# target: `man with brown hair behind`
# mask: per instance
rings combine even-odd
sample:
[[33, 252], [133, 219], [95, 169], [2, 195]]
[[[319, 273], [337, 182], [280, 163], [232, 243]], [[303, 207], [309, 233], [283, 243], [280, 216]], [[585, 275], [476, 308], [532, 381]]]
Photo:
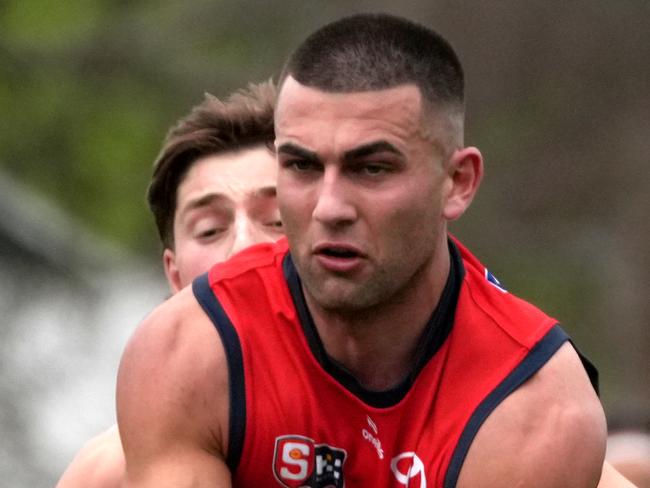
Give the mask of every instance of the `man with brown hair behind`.
[[[244, 248], [256, 243], [275, 240], [283, 234], [276, 199], [276, 163], [271, 147], [274, 138], [273, 115], [275, 88], [271, 82], [249, 85], [248, 89], [237, 92], [223, 102], [210, 95], [169, 131], [160, 154], [154, 164], [154, 172], [148, 192], [148, 203], [154, 216], [163, 248], [163, 262], [165, 274], [172, 292], [176, 293], [216, 262], [222, 261]], [[118, 430], [116, 425], [89, 441], [77, 455], [58, 483], [59, 488], [100, 488], [119, 487], [124, 476], [125, 462]]]

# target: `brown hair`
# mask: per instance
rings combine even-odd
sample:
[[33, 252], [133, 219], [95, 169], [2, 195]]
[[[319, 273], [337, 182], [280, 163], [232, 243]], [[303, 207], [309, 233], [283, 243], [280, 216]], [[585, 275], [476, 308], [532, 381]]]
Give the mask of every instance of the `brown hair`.
[[344, 93], [385, 89], [408, 83], [417, 85], [425, 100], [432, 105], [447, 104], [462, 106], [464, 99], [464, 78], [462, 66], [451, 45], [441, 36], [429, 28], [402, 18], [386, 14], [359, 14], [343, 18], [322, 27], [312, 34], [295, 50], [286, 63], [280, 78], [280, 86], [289, 74], [301, 84], [329, 92]]
[[173, 249], [174, 245], [173, 225], [176, 208], [177, 189], [190, 167], [197, 159], [214, 154], [231, 151], [260, 144], [271, 146], [274, 139], [273, 112], [276, 96], [276, 89], [271, 80], [258, 84], [249, 84], [247, 88], [237, 91], [223, 102], [207, 93], [203, 102], [193, 108], [189, 114], [181, 119], [169, 130], [160, 153], [154, 163], [154, 171], [147, 193], [148, 204], [154, 216], [159, 235], [164, 247]]
[[376, 14], [359, 14], [340, 19], [324, 26], [309, 36], [294, 52], [287, 61], [280, 77], [280, 87], [289, 75], [302, 85], [333, 93], [346, 93], [387, 89], [404, 84], [413, 84], [418, 87], [423, 98], [424, 132], [448, 156], [454, 148], [462, 146], [464, 110], [464, 75], [461, 63], [451, 45], [439, 34], [427, 27], [396, 16]]

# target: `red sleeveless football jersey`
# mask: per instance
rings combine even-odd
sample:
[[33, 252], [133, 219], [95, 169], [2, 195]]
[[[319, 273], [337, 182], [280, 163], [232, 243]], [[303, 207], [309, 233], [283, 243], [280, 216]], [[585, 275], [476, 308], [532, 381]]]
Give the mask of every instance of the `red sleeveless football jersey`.
[[327, 356], [306, 306], [298, 277], [284, 239], [278, 243], [254, 246], [228, 262], [217, 265], [193, 283], [195, 295], [214, 323], [224, 344], [229, 364], [230, 398], [230, 433], [227, 460], [235, 487], [454, 487], [466, 454], [479, 427], [500, 402], [541, 368], [568, 338], [555, 321], [528, 303], [508, 293], [477, 259], [456, 241], [450, 241], [451, 271], [439, 303], [424, 332], [412, 374], [391, 391], [377, 392], [364, 389], [344, 368]]

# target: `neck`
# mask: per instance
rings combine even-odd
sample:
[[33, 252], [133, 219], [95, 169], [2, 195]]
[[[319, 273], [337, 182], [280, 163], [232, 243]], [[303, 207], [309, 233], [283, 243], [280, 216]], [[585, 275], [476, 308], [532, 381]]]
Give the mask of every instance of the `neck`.
[[387, 390], [400, 384], [412, 370], [416, 360], [416, 351], [425, 328], [439, 301], [449, 273], [450, 259], [446, 241], [434, 254], [432, 259], [424, 264], [394, 295], [372, 307], [352, 311], [326, 310], [320, 307], [305, 292], [305, 297], [319, 335], [328, 355], [351, 372], [363, 387], [375, 391]]

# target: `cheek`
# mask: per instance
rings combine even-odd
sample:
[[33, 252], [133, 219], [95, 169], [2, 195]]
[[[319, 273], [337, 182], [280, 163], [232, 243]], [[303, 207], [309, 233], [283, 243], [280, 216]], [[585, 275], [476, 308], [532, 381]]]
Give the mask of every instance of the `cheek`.
[[292, 234], [297, 229], [301, 227], [301, 223], [305, 223], [309, 220], [310, 214], [308, 201], [297, 197], [293, 198], [287, 194], [282, 200], [278, 199], [278, 207], [285, 233]]
[[281, 228], [265, 227], [267, 226], [260, 225], [254, 234], [254, 238], [251, 240], [250, 245], [267, 242], [272, 242], [277, 240], [282, 237], [284, 233]]
[[218, 245], [204, 246], [196, 243], [183, 249], [179, 266], [179, 270], [184, 279], [186, 285], [195, 278], [209, 270], [215, 263], [225, 260], [227, 252], [223, 247]]
[[200, 270], [199, 274], [208, 270], [216, 263], [226, 260], [230, 248], [227, 246], [225, 242], [218, 242], [202, 248], [202, 252], [198, 254], [194, 261], [195, 261], [195, 269]]
[[441, 206], [439, 200], [433, 197], [435, 189], [429, 188], [424, 192], [421, 188], [410, 192], [405, 192], [398, 197], [390, 200], [381, 208], [377, 208], [377, 201], [374, 202], [376, 214], [380, 219], [384, 227], [385, 234], [398, 245], [407, 245], [411, 243], [417, 246], [418, 242], [429, 241], [436, 233], [441, 216]]
[[296, 214], [304, 210], [308, 206], [313, 204], [312, 201], [314, 197], [316, 188], [315, 182], [311, 181], [302, 180], [290, 174], [289, 170], [282, 170], [278, 179], [276, 200], [280, 214]]

